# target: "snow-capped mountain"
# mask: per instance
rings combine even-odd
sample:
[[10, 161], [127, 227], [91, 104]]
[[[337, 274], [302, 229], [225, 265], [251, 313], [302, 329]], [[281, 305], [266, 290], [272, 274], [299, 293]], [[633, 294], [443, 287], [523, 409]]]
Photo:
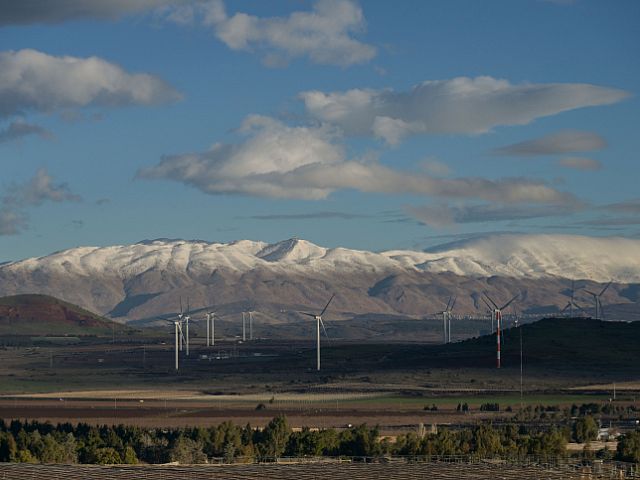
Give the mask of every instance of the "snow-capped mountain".
[[506, 295], [514, 291], [525, 291], [528, 305], [552, 305], [562, 301], [568, 278], [598, 283], [612, 281], [619, 285], [607, 292], [619, 301], [633, 300], [620, 285], [640, 283], [640, 240], [621, 238], [599, 238], [563, 235], [495, 235], [440, 246], [426, 251], [387, 251], [378, 253], [340, 248], [324, 248], [304, 240], [290, 239], [273, 244], [247, 240], [225, 243], [160, 239], [122, 246], [74, 248], [49, 255], [0, 265], [0, 294], [47, 293], [115, 317], [144, 318], [174, 310], [178, 296], [189, 296], [195, 308], [213, 305], [237, 305], [240, 310], [248, 303], [284, 306], [320, 304], [330, 291], [338, 291], [337, 306], [344, 314], [374, 313], [400, 313], [416, 315], [440, 308], [440, 300], [449, 294], [458, 294], [460, 308], [478, 309], [477, 293], [487, 290]]

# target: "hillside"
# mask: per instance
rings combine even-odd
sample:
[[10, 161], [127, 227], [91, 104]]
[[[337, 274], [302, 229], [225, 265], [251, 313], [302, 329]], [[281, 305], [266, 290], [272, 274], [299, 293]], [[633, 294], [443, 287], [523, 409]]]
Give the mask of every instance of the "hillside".
[[112, 321], [92, 313], [77, 306], [47, 295], [25, 294], [0, 298], [0, 335], [111, 335], [114, 326]]
[[[640, 240], [620, 238], [598, 238], [563, 235], [496, 235], [445, 245], [422, 252], [406, 251], [369, 252], [342, 248], [324, 248], [301, 239], [291, 239], [273, 244], [244, 240], [226, 244], [166, 239], [141, 242], [133, 245], [101, 247], [80, 247], [45, 256], [0, 265], [0, 294], [39, 293], [55, 296], [106, 316], [128, 320], [150, 319], [176, 311], [181, 298], [189, 297], [194, 310], [213, 306], [222, 312], [235, 314], [248, 309], [260, 310], [271, 323], [297, 320], [280, 312], [321, 308], [333, 292], [337, 293], [329, 314], [336, 320], [367, 314], [421, 317], [441, 311], [450, 295], [458, 296], [455, 313], [477, 315], [486, 313], [480, 294], [486, 290], [500, 303], [519, 293], [518, 310], [557, 312], [568, 302], [571, 279], [579, 280], [576, 287], [600, 290], [608, 280], [615, 281], [602, 298], [604, 306], [619, 305], [626, 314], [616, 317], [616, 309], [606, 311], [614, 318], [623, 319], [640, 309], [637, 304], [640, 281]], [[588, 309], [593, 300], [584, 292], [578, 294], [577, 301]]]
[[[502, 364], [504, 368], [520, 368], [520, 332], [523, 340], [523, 360], [525, 368], [538, 367], [553, 369], [554, 372], [575, 368], [590, 371], [606, 370], [612, 373], [637, 373], [637, 365], [640, 365], [640, 322], [605, 322], [588, 318], [546, 318], [533, 323], [505, 330], [502, 345]], [[415, 352], [415, 357], [409, 361], [432, 366], [467, 367], [491, 367], [495, 365], [496, 351], [496, 335], [486, 335], [453, 344], [429, 347], [422, 352]], [[407, 358], [396, 358], [395, 361], [407, 361]]]

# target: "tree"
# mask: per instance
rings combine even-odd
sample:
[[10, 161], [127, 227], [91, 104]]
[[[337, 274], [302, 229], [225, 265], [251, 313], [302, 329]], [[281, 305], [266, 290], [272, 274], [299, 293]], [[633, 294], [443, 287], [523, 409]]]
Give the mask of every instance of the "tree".
[[289, 428], [285, 415], [281, 415], [271, 420], [262, 432], [260, 445], [260, 449], [263, 455], [269, 457], [280, 457], [284, 452], [291, 432]]
[[17, 450], [17, 446], [14, 438], [11, 432], [0, 432], [0, 462], [13, 462], [16, 460]]
[[105, 447], [101, 448], [98, 448], [95, 453], [95, 459], [94, 463], [104, 465], [118, 464], [122, 463], [122, 459], [118, 453], [114, 448], [110, 447]]
[[635, 430], [637, 431], [630, 432], [624, 435], [619, 441], [617, 446], [616, 457], [618, 460], [630, 462], [640, 463], [640, 430]]
[[207, 455], [203, 452], [201, 444], [187, 437], [180, 435], [174, 443], [170, 451], [170, 457], [171, 461], [175, 461], [184, 464], [199, 464], [207, 462]]
[[574, 424], [573, 433], [574, 440], [579, 443], [583, 443], [591, 441], [596, 440], [598, 435], [598, 426], [595, 420], [590, 416], [585, 416], [577, 419]]
[[126, 446], [124, 452], [123, 459], [123, 463], [128, 464], [136, 464], [138, 463], [138, 459], [135, 450], [130, 446]]

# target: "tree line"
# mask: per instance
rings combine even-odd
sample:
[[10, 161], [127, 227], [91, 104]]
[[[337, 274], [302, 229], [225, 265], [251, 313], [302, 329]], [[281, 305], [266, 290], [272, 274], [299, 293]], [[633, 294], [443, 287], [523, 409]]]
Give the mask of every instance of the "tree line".
[[[497, 426], [482, 424], [457, 430], [443, 429], [428, 432], [425, 428], [397, 436], [394, 442], [380, 436], [378, 427], [370, 427], [365, 424], [341, 430], [329, 429], [320, 430], [305, 428], [293, 432], [284, 416], [274, 417], [263, 430], [226, 422], [217, 426], [177, 428], [145, 428], [128, 425], [117, 426], [61, 423], [55, 425], [45, 422], [12, 420], [9, 424], [0, 419], [0, 462], [113, 464], [158, 463], [177, 462], [189, 464], [205, 463], [212, 458], [222, 458], [226, 461], [265, 461], [279, 457], [329, 456], [372, 457], [387, 455], [417, 456], [438, 455], [475, 455], [481, 457], [496, 456], [514, 458], [530, 455], [552, 458], [566, 455], [566, 443], [577, 434], [592, 435], [592, 422], [582, 422], [571, 429], [545, 428], [538, 429], [516, 424]], [[619, 460], [640, 462], [640, 431], [629, 433], [620, 440], [616, 455]]]

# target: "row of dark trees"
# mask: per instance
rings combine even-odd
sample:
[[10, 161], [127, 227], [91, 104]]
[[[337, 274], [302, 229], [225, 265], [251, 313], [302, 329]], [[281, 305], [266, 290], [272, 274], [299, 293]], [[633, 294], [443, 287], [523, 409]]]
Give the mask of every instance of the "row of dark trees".
[[[440, 429], [437, 433], [416, 432], [398, 436], [394, 443], [380, 438], [378, 429], [362, 425], [339, 431], [333, 429], [292, 431], [283, 415], [275, 418], [263, 429], [255, 429], [249, 425], [242, 427], [226, 422], [218, 426], [170, 429], [152, 429], [133, 426], [94, 426], [83, 423], [75, 425], [68, 423], [53, 425], [49, 423], [12, 421], [8, 424], [0, 420], [0, 462], [82, 463], [95, 464], [139, 463], [164, 463], [174, 461], [182, 463], [205, 463], [209, 458], [216, 457], [231, 461], [242, 457], [248, 461], [272, 459], [276, 457], [329, 456], [370, 457], [385, 455], [421, 456], [426, 455], [465, 455], [515, 457], [530, 455], [541, 457], [558, 457], [566, 454], [566, 444], [575, 432], [565, 429], [533, 429], [513, 424], [497, 427], [484, 424], [459, 430]], [[618, 459], [628, 461], [640, 461], [640, 430], [623, 438], [618, 449]], [[592, 426], [581, 424], [573, 428], [581, 431]]]

